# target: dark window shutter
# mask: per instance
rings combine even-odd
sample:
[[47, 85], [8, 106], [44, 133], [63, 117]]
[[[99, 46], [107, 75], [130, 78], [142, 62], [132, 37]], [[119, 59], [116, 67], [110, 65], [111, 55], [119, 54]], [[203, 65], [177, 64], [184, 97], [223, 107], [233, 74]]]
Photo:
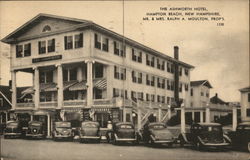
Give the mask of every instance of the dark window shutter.
[[79, 43], [79, 47], [83, 47], [83, 33], [80, 33]]
[[66, 51], [67, 48], [67, 36], [65, 36], [64, 39], [64, 45]]
[[41, 42], [39, 40], [38, 45], [38, 51], [40, 55], [41, 52]]

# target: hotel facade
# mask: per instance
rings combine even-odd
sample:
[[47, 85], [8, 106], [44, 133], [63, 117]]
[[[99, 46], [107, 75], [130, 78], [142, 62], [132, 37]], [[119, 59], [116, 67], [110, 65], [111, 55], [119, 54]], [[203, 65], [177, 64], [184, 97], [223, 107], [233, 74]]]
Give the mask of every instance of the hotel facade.
[[[182, 102], [186, 105], [190, 104], [189, 100], [190, 96], [190, 70], [194, 67], [179, 60], [179, 50], [176, 45], [173, 50], [174, 54], [174, 58], [145, 46], [135, 41], [107, 29], [90, 21], [45, 14], [40, 14], [35, 17], [4, 38], [2, 42], [10, 44], [11, 62], [12, 96], [12, 109], [18, 118], [23, 118], [27, 120], [36, 120], [43, 121], [47, 126], [48, 136], [50, 136], [54, 121], [62, 120], [69, 121], [82, 121], [91, 119], [99, 122], [101, 127], [105, 128], [108, 121], [131, 121], [140, 127], [151, 113], [160, 121], [166, 119], [170, 107], [177, 106]], [[24, 72], [32, 74], [33, 80], [29, 88], [23, 91], [21, 97], [17, 97], [16, 90], [16, 82], [23, 80], [17, 77], [17, 72]]]

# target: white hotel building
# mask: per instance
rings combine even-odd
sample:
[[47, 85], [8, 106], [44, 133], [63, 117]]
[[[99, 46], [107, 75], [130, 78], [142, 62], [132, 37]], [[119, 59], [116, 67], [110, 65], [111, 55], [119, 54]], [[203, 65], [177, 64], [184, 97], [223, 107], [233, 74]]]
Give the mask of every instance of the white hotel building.
[[[118, 34], [90, 21], [45, 14], [40, 14], [29, 21], [4, 38], [2, 42], [10, 44], [11, 60], [12, 92], [12, 108], [17, 117], [29, 120], [35, 119], [43, 121], [47, 124], [48, 136], [50, 136], [50, 132], [53, 127], [53, 122], [61, 118], [68, 121], [81, 121], [91, 118], [96, 121], [99, 121], [102, 127], [106, 127], [107, 120], [118, 121], [134, 121], [146, 119], [150, 112], [155, 114], [159, 120], [163, 119], [168, 107], [174, 104], [180, 100], [184, 100], [185, 105], [190, 104], [189, 100], [190, 80], [190, 70], [194, 67], [179, 60], [178, 52], [178, 47], [174, 47], [174, 58], [143, 45], [135, 41]], [[26, 72], [33, 75], [33, 81], [30, 88], [24, 91], [22, 97], [17, 97], [16, 90], [16, 82], [23, 80], [16, 77], [17, 72]]]

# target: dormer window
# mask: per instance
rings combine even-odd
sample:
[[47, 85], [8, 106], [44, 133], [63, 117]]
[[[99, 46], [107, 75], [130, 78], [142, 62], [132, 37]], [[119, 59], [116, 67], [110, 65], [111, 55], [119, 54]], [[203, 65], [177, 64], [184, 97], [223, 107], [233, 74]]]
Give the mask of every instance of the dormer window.
[[47, 32], [51, 31], [51, 27], [49, 25], [45, 25], [47, 26], [44, 26], [42, 32]]

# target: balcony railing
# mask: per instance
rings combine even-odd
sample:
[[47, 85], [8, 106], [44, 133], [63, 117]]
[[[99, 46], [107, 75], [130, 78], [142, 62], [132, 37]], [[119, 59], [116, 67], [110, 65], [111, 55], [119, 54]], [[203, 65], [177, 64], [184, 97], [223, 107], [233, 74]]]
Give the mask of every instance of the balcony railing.
[[52, 101], [48, 102], [40, 102], [39, 105], [42, 109], [43, 107], [46, 108], [56, 108], [57, 106], [57, 101]]
[[93, 105], [112, 105], [112, 101], [109, 99], [94, 99], [93, 101]]
[[34, 103], [32, 102], [27, 102], [25, 103], [18, 103], [17, 102], [16, 107], [24, 108], [25, 107], [35, 107]]
[[87, 104], [86, 100], [65, 100], [64, 103], [64, 107], [82, 107], [87, 105]]

